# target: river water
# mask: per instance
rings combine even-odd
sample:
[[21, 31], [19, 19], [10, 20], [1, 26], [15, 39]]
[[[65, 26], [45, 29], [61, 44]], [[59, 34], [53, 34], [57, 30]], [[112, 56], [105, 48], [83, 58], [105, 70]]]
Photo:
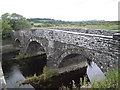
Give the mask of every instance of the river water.
[[22, 59], [18, 60], [14, 59], [16, 55], [15, 53], [10, 53], [3, 55], [3, 56], [2, 60], [3, 59], [2, 65], [3, 71], [5, 77], [6, 83], [6, 87], [9, 88], [34, 88], [30, 85], [23, 85], [20, 83], [24, 81], [26, 77], [33, 76], [34, 74], [39, 75], [42, 73], [42, 70], [46, 63], [46, 55], [42, 54], [44, 55], [40, 55], [31, 57], [24, 59]]
[[17, 66], [13, 66], [11, 69], [11, 73], [10, 71], [9, 75], [6, 75], [8, 76], [4, 79], [6, 79], [7, 87], [8, 88], [34, 88], [30, 85], [21, 85], [21, 82], [25, 80], [25, 78], [21, 72], [19, 68], [19, 65], [15, 65]]
[[[12, 58], [9, 57], [9, 58], [10, 59], [6, 58], [7, 55], [4, 55], [3, 54], [3, 59], [2, 66], [5, 77], [6, 82], [7, 84], [7, 88], [34, 88], [30, 85], [21, 85], [21, 81], [22, 82], [24, 81], [26, 77], [33, 76], [34, 74], [39, 75], [43, 72], [43, 68], [46, 64], [46, 56], [45, 54], [31, 57], [29, 58], [18, 60], [13, 59], [16, 55], [17, 54], [13, 53], [13, 57], [11, 53], [10, 53], [12, 57]], [[61, 77], [65, 77], [64, 78], [63, 82], [67, 82], [68, 85], [70, 81], [71, 83], [71, 80], [75, 80], [77, 83], [81, 83], [79, 81], [80, 77], [82, 77], [86, 72], [89, 79], [91, 83], [92, 82], [94, 81], [92, 79], [97, 76], [97, 78], [98, 82], [100, 78], [104, 78], [105, 80], [105, 77], [103, 73], [97, 65], [93, 62], [92, 63], [90, 67], [88, 64], [88, 67], [83, 69], [77, 70], [73, 72], [71, 72], [64, 74], [65, 75]], [[8, 56], [10, 55], [8, 54]]]

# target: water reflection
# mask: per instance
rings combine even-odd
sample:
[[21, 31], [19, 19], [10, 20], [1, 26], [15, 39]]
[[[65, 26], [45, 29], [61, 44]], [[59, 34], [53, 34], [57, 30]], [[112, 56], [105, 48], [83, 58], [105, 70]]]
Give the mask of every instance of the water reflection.
[[87, 70], [87, 74], [90, 81], [90, 82], [99, 81], [102, 79], [105, 79], [106, 78], [104, 74], [100, 68], [98, 67], [96, 63], [92, 62], [91, 61], [91, 65], [88, 65]]
[[[34, 74], [39, 75], [43, 72], [43, 68], [46, 64], [46, 54], [39, 55], [26, 58], [20, 59], [21, 60], [15, 59], [14, 59], [16, 55], [13, 53], [12, 52], [13, 56], [13, 57], [6, 59], [8, 58], [4, 58], [8, 56], [4, 55], [3, 56], [2, 60], [3, 58], [2, 66], [5, 77], [6, 82], [7, 84], [7, 88], [34, 88], [30, 85], [21, 85], [21, 82], [25, 80], [26, 77], [33, 76]], [[8, 54], [9, 56], [9, 53]]]
[[21, 85], [21, 83], [24, 79], [25, 81], [25, 78], [20, 71], [19, 66], [17, 65], [15, 66], [14, 66], [11, 68], [12, 72], [11, 71], [6, 79], [7, 87], [8, 88], [34, 88], [30, 85]]

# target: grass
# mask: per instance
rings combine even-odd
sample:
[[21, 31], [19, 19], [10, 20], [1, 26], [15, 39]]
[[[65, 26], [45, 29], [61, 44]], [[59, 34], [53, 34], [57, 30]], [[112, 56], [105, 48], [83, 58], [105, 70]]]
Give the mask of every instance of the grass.
[[118, 25], [81, 25], [83, 26], [77, 25], [62, 25], [58, 26], [46, 27], [32, 27], [32, 29], [43, 29], [56, 28], [76, 28], [80, 29], [78, 28], [83, 29], [96, 29], [105, 30], [119, 31], [120, 31], [120, 30], [118, 30]]
[[34, 23], [34, 25], [43, 25], [43, 23]]
[[59, 72], [56, 70], [48, 70], [46, 66], [45, 66], [43, 70], [43, 74], [44, 74], [49, 78], [54, 77], [52, 76], [58, 75]]
[[51, 84], [53, 83], [49, 83], [51, 82], [51, 77], [58, 75], [60, 73], [56, 70], [48, 70], [46, 67], [46, 65], [43, 70], [43, 73], [41, 75], [37, 76], [36, 75], [35, 73], [34, 76], [30, 77], [26, 77], [28, 78], [21, 84], [30, 84], [34, 86], [34, 87], [38, 87], [41, 88], [39, 87], [44, 88], [49, 88], [55, 85]]
[[[8, 39], [3, 39], [0, 43], [1, 46], [3, 46], [7, 45], [12, 44], [12, 40]], [[2, 55], [3, 53], [7, 53], [12, 52], [17, 50], [14, 48], [8, 48], [4, 50], [2, 50]]]
[[109, 71], [106, 73], [106, 79], [104, 80], [99, 81], [101, 82], [95, 82], [91, 84], [91, 88], [112, 88], [110, 89], [115, 88], [120, 88], [118, 85], [118, 81], [119, 83], [120, 81], [118, 78], [118, 69], [113, 69], [115, 70]]
[[13, 43], [12, 42], [12, 40], [7, 39], [3, 39], [2, 41], [2, 45], [5, 45]]
[[105, 76], [106, 74], [106, 79], [104, 80], [100, 80], [98, 83], [97, 81], [92, 83], [88, 82], [87, 81], [86, 83], [87, 79], [85, 76], [84, 81], [81, 81], [80, 79], [80, 81], [82, 85], [81, 89], [82, 88], [88, 88], [88, 87], [93, 89], [96, 88], [100, 89], [101, 90], [101, 88], [106, 88], [113, 89], [117, 88], [116, 89], [120, 88], [118, 85], [118, 84], [120, 81], [118, 77], [119, 72], [118, 74], [118, 68], [115, 69], [111, 71], [106, 72]]
[[1, 52], [3, 54], [15, 51], [17, 50], [13, 48], [8, 48], [10, 49], [7, 49]]
[[[88, 78], [86, 77], [83, 78], [85, 79], [80, 78], [80, 83], [81, 87], [79, 88], [85, 88], [94, 89], [96, 88], [102, 90], [100, 89], [108, 88], [113, 90], [114, 89], [118, 90], [117, 89], [119, 88], [118, 84], [120, 81], [118, 78], [118, 73], [119, 75], [118, 70], [118, 68], [115, 69], [111, 71], [106, 72], [106, 79], [104, 80], [97, 81], [92, 83], [88, 82]], [[59, 74], [59, 72], [55, 70], [49, 70], [45, 67], [44, 66], [43, 72], [44, 73], [38, 76], [35, 75], [31, 77], [29, 77], [22, 83], [25, 84], [30, 84], [34, 86], [35, 87], [40, 87], [41, 85], [42, 89], [44, 87], [49, 88], [52, 86], [54, 86], [54, 84], [56, 84], [51, 82], [51, 77], [52, 77]], [[80, 89], [76, 86], [74, 80], [72, 85], [73, 89], [73, 90], [75, 89], [79, 90]], [[68, 87], [62, 86], [61, 85], [60, 90], [70, 90]], [[51, 86], [49, 86], [50, 84]]]
[[37, 20], [43, 22], [47, 22], [51, 20]]
[[92, 29], [96, 29], [109, 30], [118, 30], [118, 25], [88, 25], [84, 26], [79, 26], [82, 28]]
[[34, 54], [30, 55], [32, 54], [23, 53], [21, 53], [15, 57], [16, 60], [17, 58], [17, 60], [26, 58], [30, 57], [35, 56]]

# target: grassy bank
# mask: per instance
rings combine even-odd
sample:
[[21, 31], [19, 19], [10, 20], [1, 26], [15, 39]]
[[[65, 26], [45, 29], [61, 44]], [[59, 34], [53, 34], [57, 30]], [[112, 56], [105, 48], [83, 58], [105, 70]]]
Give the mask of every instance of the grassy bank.
[[0, 45], [5, 45], [12, 44], [12, 40], [8, 38], [6, 39], [2, 39], [2, 42], [1, 40]]
[[[115, 69], [111, 70], [113, 71], [109, 71], [105, 73], [106, 77], [106, 79], [104, 80], [98, 81], [100, 82], [87, 83], [87, 82], [83, 85], [84, 87], [81, 88], [87, 88], [89, 85], [89, 88], [99, 88], [101, 90], [101, 88], [105, 88], [114, 89], [118, 90], [116, 89], [120, 88], [118, 84], [120, 82], [119, 78], [119, 74], [120, 74], [118, 71], [118, 68]], [[85, 86], [85, 85], [86, 85], [87, 86]]]

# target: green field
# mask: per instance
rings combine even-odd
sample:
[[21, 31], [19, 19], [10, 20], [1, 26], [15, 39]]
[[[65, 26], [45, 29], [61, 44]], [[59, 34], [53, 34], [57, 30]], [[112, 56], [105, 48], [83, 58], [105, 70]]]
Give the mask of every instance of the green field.
[[68, 21], [64, 21], [51, 19], [47, 19], [33, 18], [34, 19], [30, 19], [33, 24], [32, 30], [33, 29], [42, 29], [40, 28], [44, 29], [45, 27], [45, 29], [54, 28], [76, 28], [80, 29], [78, 28], [83, 29], [94, 29], [107, 30], [120, 31], [120, 29], [117, 28], [120, 26], [120, 22], [116, 21], [93, 21], [95, 20], [89, 21], [80, 21], [76, 22]]
[[35, 26], [40, 25], [45, 25], [42, 23], [34, 23]]
[[120, 29], [118, 29], [118, 25], [106, 25], [108, 26], [104, 25], [87, 25], [83, 26], [71, 25], [59, 25], [61, 26], [57, 26], [47, 27], [32, 27], [32, 29], [40, 29], [45, 28], [43, 29], [56, 28], [76, 28], [89, 29], [94, 29], [107, 30], [120, 31]]

